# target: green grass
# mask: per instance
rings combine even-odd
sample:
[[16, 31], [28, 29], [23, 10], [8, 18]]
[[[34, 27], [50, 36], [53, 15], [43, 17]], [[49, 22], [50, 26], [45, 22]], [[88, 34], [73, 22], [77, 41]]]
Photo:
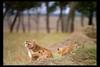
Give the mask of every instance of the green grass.
[[73, 61], [78, 63], [79, 64], [92, 65], [90, 64], [95, 65], [96, 63], [96, 46], [94, 45], [91, 46], [93, 47], [88, 47], [92, 45], [87, 46], [85, 45], [84, 49], [83, 47], [79, 48], [75, 51], [74, 50], [75, 55], [71, 56], [73, 57]]
[[3, 60], [4, 62], [2, 63], [7, 64], [28, 64], [29, 62], [27, 54], [27, 52], [24, 46], [24, 42], [27, 40], [34, 40], [34, 39], [40, 43], [40, 46], [42, 46], [46, 47], [51, 45], [55, 43], [57, 43], [64, 40], [66, 38], [67, 34], [65, 33], [52, 33], [48, 34], [42, 33], [23, 33], [19, 32], [21, 33], [17, 33], [13, 32], [15, 33], [4, 32], [3, 38], [4, 36], [3, 40], [4, 38], [3, 43], [4, 43], [3, 47], [4, 45], [3, 49], [4, 53], [3, 51], [3, 57], [4, 55]]

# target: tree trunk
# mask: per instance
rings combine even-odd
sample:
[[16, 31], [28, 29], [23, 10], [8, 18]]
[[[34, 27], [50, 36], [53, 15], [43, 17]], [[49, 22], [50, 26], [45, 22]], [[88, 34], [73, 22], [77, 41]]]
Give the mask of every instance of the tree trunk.
[[70, 16], [70, 11], [67, 18], [67, 21], [65, 18], [64, 23], [64, 32], [68, 32], [68, 28], [69, 30], [68, 26], [71, 24], [69, 24]]
[[21, 21], [21, 15], [20, 14], [22, 13], [19, 13], [18, 18], [18, 23], [16, 29], [17, 33], [19, 30], [19, 29]]
[[89, 20], [88, 25], [93, 25], [92, 18], [93, 20], [93, 11], [90, 10]]
[[60, 6], [60, 13], [57, 23], [56, 27], [58, 28], [56, 30], [58, 33], [59, 23], [61, 20], [61, 31], [64, 32], [64, 25], [62, 12], [62, 6]]
[[28, 11], [28, 29], [29, 33], [31, 29], [30, 17], [29, 10]]
[[74, 30], [74, 23], [75, 11], [77, 3], [78, 2], [72, 2], [68, 5], [70, 5], [70, 9], [67, 19], [67, 24], [65, 19], [64, 23], [64, 32], [73, 32]]
[[60, 6], [60, 12], [61, 24], [61, 31], [64, 32], [64, 26], [62, 25], [64, 25], [62, 12], [63, 8], [62, 10], [62, 6]]
[[96, 13], [96, 17], [95, 15], [96, 22], [96, 26], [97, 24], [97, 10]]
[[71, 27], [70, 30], [71, 28], [70, 32], [74, 32], [74, 21], [75, 15], [75, 11], [73, 11], [72, 19], [71, 23]]
[[3, 20], [10, 9], [6, 8], [5, 13], [3, 15]]
[[65, 17], [64, 22], [64, 32], [68, 32], [70, 24], [71, 13], [73, 12], [71, 12], [72, 8], [71, 6], [70, 9], [68, 16]]
[[13, 21], [10, 27], [10, 32], [13, 32], [13, 30], [17, 17], [19, 13], [19, 12], [18, 10]]
[[82, 13], [81, 16], [81, 26], [84, 27], [84, 17]]
[[10, 28], [11, 24], [11, 16], [6, 16], [5, 18], [5, 22], [6, 22], [9, 28]]
[[21, 18], [22, 16], [22, 28], [23, 32], [25, 32], [25, 28], [24, 21], [24, 17], [23, 12]]
[[59, 17], [56, 23], [56, 32], [60, 31], [59, 30], [59, 24], [61, 17], [60, 19], [60, 14]]
[[36, 19], [36, 32], [39, 32], [39, 25], [40, 13], [39, 13], [37, 8], [36, 7], [37, 12]]
[[49, 21], [49, 17], [48, 6], [48, 2], [46, 2], [46, 6], [47, 8], [46, 7], [47, 11], [46, 17], [47, 15], [46, 20], [46, 25], [47, 33], [50, 33]]

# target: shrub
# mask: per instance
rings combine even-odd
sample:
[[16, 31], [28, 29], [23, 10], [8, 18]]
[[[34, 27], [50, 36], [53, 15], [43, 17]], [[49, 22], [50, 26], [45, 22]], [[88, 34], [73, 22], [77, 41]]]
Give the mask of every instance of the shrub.
[[87, 26], [84, 30], [84, 32], [88, 37], [92, 38], [96, 38], [96, 29], [92, 27], [94, 26]]

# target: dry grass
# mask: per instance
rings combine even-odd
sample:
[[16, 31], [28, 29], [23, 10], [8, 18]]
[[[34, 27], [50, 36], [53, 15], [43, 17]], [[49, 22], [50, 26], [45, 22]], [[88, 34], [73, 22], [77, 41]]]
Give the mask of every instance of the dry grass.
[[[29, 60], [26, 49], [25, 49], [24, 45], [24, 41], [28, 40], [32, 40], [34, 39], [36, 40], [41, 44], [39, 45], [47, 48], [49, 49], [54, 48], [56, 48], [51, 46], [58, 45], [54, 43], [58, 43], [61, 42], [66, 39], [69, 34], [63, 33], [52, 33], [48, 34], [44, 33], [14, 33], [16, 32], [12, 33], [4, 32], [4, 43], [3, 52], [4, 50], [3, 54], [4, 58], [3, 56], [3, 61], [4, 65], [10, 65], [8, 64], [13, 65], [31, 65], [29, 64], [36, 65], [40, 64], [43, 65], [78, 65], [76, 64], [84, 65], [88, 65], [92, 64], [92, 65], [94, 64], [95, 66], [96, 62], [96, 45], [94, 44], [88, 43], [90, 44], [86, 43], [86, 45], [84, 42], [85, 45], [83, 49], [82, 46], [80, 50], [80, 48], [75, 50], [74, 54], [70, 55], [66, 55], [62, 57], [55, 52], [53, 52], [53, 56], [54, 56], [52, 59], [48, 60], [44, 60], [38, 61], [34, 63], [30, 63]], [[88, 56], [87, 54], [88, 52]], [[85, 59], [86, 58], [88, 59]]]
[[4, 56], [3, 58], [4, 62], [2, 63], [7, 64], [22, 64], [20, 65], [25, 64], [23, 65], [28, 64], [29, 64], [28, 55], [27, 57], [27, 52], [24, 46], [24, 41], [29, 40], [33, 40], [34, 39], [38, 41], [41, 45], [40, 46], [46, 47], [58, 42], [64, 40], [62, 39], [66, 38], [66, 35], [68, 34], [57, 33], [59, 34], [55, 33], [48, 34], [42, 33], [11, 33], [11, 34], [7, 32], [4, 32], [4, 41], [3, 39], [4, 43], [3, 52], [4, 50], [3, 54], [4, 53], [3, 57]]
[[87, 26], [84, 30], [84, 32], [88, 37], [96, 39], [96, 28], [94, 28], [91, 26]]
[[86, 48], [88, 47], [82, 48], [80, 48], [76, 50], [74, 55], [72, 55], [73, 61], [78, 64], [82, 65], [86, 64], [84, 65], [96, 65], [96, 47], [94, 46], [92, 47], [90, 47]]
[[[4, 39], [3, 42], [4, 46], [3, 44], [3, 61], [4, 65], [30, 65], [31, 63], [30, 64], [29, 59], [27, 53], [27, 52], [24, 46], [24, 41], [29, 40], [33, 40], [33, 39], [37, 40], [40, 44], [40, 46], [42, 46], [52, 50], [57, 48], [56, 43], [58, 44], [59, 43], [65, 40], [66, 39], [68, 34], [64, 33], [52, 33], [48, 34], [44, 33], [21, 33], [23, 32], [18, 33], [14, 32], [15, 33], [4, 32], [3, 39]], [[48, 63], [48, 64], [52, 65], [56, 64], [63, 65], [71, 65], [76, 64], [82, 64], [86, 65], [86, 63], [89, 64], [96, 64], [96, 58], [95, 60], [96, 54], [95, 55], [96, 49], [96, 47], [90, 43], [89, 44], [87, 43], [85, 44], [82, 38], [78, 38], [80, 39], [78, 40], [80, 44], [83, 43], [84, 43], [86, 46], [88, 48], [78, 49], [75, 53], [77, 54], [73, 56], [75, 57], [72, 57], [68, 55], [67, 55], [63, 57], [59, 56], [57, 53], [53, 52], [53, 56], [54, 56], [52, 60], [53, 63], [49, 62]], [[40, 20], [39, 27], [39, 32], [46, 32], [46, 20], [45, 22], [46, 16], [41, 16], [39, 22]], [[50, 28], [51, 32], [55, 32], [56, 30], [56, 24], [58, 17], [54, 16], [50, 16]], [[75, 17], [75, 31], [79, 31], [81, 28], [80, 17]], [[32, 32], [36, 32], [36, 24], [34, 20], [33, 19], [34, 16], [32, 16], [30, 22], [31, 20], [31, 30]], [[93, 57], [95, 58], [87, 58], [90, 60], [85, 62], [81, 62], [79, 63], [78, 60], [84, 61], [82, 60], [84, 59], [80, 59], [81, 57], [84, 58], [83, 53], [86, 57], [87, 52], [89, 52], [89, 54], [92, 54], [88, 56]], [[7, 24], [9, 22], [6, 20], [4, 20], [4, 25], [3, 23], [4, 27], [3, 25], [4, 29], [4, 31], [9, 31], [9, 28]], [[28, 19], [26, 15], [24, 21], [24, 23], [27, 30], [28, 28], [27, 23], [28, 25], [27, 19]], [[88, 19], [86, 18], [85, 18], [84, 23], [85, 27], [88, 23]], [[20, 31], [22, 31], [22, 26], [20, 26]], [[16, 26], [15, 24], [14, 31], [16, 31]], [[72, 37], [74, 40], [77, 36], [74, 37], [72, 35]], [[94, 24], [95, 22], [95, 17], [93, 20]], [[47, 62], [46, 60], [44, 63], [47, 64]], [[13, 19], [12, 17], [11, 19]]]

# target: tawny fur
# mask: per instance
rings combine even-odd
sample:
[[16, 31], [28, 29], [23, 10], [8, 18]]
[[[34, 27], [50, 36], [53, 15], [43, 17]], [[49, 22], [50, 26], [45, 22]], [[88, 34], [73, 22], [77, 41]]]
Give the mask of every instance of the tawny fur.
[[40, 46], [35, 42], [37, 41], [25, 41], [25, 47], [27, 48], [28, 54], [30, 58], [31, 62], [33, 59], [37, 60], [39, 58], [49, 58], [53, 57], [53, 56], [50, 50], [47, 49]]
[[74, 45], [69, 45], [65, 47], [56, 49], [58, 50], [58, 55], [59, 53], [62, 57], [63, 56], [67, 54], [72, 53], [72, 51], [74, 48], [74, 47], [78, 46], [76, 44]]

